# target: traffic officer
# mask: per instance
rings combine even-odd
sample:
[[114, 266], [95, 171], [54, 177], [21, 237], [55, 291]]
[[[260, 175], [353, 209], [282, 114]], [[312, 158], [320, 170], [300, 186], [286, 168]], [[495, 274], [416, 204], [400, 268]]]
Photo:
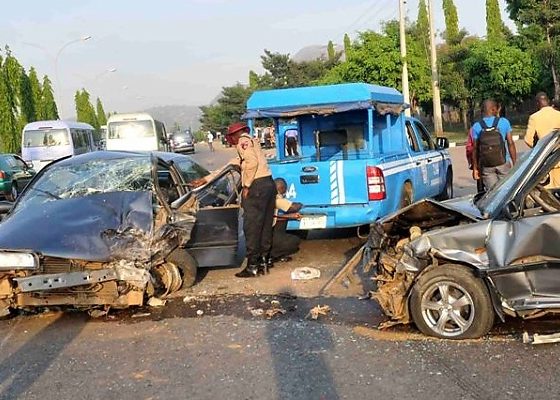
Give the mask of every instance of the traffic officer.
[[242, 205], [244, 213], [244, 231], [246, 242], [247, 267], [234, 275], [238, 277], [254, 277], [261, 273], [266, 273], [272, 262], [270, 256], [273, 232], [273, 222], [275, 210], [276, 188], [266, 159], [258, 139], [251, 138], [247, 125], [241, 122], [232, 124], [228, 129], [227, 136], [228, 142], [237, 148], [238, 160], [241, 169], [242, 191]]

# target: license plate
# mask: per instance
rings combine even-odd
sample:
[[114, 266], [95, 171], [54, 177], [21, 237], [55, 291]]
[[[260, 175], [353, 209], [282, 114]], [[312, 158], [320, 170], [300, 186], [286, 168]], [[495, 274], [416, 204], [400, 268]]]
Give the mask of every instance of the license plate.
[[322, 229], [326, 228], [327, 222], [327, 215], [314, 215], [312, 216], [302, 216], [301, 221], [300, 219], [299, 229], [303, 230], [318, 229]]

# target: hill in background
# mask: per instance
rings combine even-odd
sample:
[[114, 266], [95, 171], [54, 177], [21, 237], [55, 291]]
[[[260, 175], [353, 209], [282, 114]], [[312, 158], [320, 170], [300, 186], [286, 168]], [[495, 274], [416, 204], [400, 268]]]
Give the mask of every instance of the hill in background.
[[165, 106], [160, 106], [154, 107], [144, 110], [144, 112], [149, 113], [154, 118], [163, 122], [166, 126], [168, 132], [172, 132], [176, 123], [183, 129], [186, 129], [190, 127], [193, 131], [199, 130], [200, 124], [199, 119], [201, 115], [200, 107], [196, 106], [172, 105]]

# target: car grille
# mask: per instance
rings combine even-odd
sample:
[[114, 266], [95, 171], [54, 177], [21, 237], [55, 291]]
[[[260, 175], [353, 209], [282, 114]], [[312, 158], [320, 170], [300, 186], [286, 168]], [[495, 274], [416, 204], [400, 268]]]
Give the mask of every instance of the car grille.
[[71, 264], [70, 260], [58, 258], [49, 257], [45, 257], [42, 261], [43, 273], [49, 274], [62, 273], [71, 272], [72, 268], [72, 264]]

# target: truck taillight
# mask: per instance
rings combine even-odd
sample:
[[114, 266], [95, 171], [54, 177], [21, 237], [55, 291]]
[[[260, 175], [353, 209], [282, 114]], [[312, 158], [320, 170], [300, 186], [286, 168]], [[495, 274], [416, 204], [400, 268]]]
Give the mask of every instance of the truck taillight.
[[385, 181], [384, 177], [383, 172], [380, 168], [372, 166], [367, 166], [366, 173], [368, 192], [368, 197], [369, 201], [382, 200], [386, 198], [386, 194]]

